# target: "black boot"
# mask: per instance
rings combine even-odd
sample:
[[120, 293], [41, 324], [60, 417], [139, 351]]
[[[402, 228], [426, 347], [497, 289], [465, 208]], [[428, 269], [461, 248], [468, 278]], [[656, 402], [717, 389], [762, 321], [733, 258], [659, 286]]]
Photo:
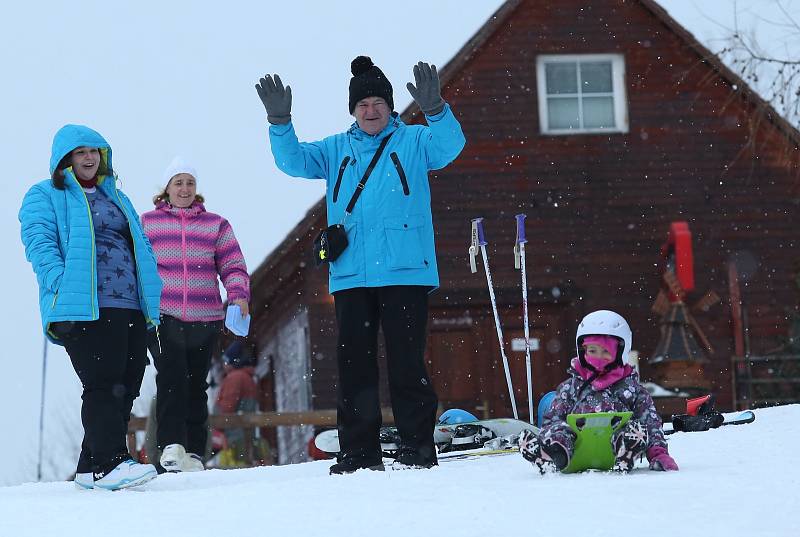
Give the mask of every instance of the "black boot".
[[384, 471], [385, 469], [381, 458], [370, 458], [354, 456], [345, 456], [340, 458], [338, 462], [331, 466], [329, 471], [330, 475], [340, 475], [353, 473], [358, 470], [365, 469], [376, 471]]
[[704, 431], [721, 426], [724, 421], [724, 417], [720, 412], [713, 411], [705, 414], [692, 416], [687, 414], [673, 415], [672, 417], [673, 429], [676, 431], [693, 432], [698, 431]]
[[401, 467], [423, 469], [433, 468], [431, 467], [438, 465], [438, 461], [435, 455], [427, 456], [418, 449], [406, 446], [401, 446], [395, 461], [392, 467]]
[[473, 449], [483, 447], [486, 442], [494, 438], [495, 434], [487, 428], [479, 424], [460, 424], [455, 429], [449, 446], [451, 451]]

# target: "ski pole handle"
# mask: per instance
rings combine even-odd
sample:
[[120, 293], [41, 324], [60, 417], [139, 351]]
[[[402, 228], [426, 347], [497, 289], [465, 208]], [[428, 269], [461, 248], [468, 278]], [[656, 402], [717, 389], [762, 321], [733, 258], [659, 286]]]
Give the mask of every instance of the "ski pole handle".
[[519, 244], [526, 243], [527, 241], [525, 235], [525, 224], [526, 214], [518, 214], [515, 216], [517, 227], [516, 226], [517, 232], [516, 243]]
[[476, 274], [477, 270], [476, 258], [478, 254], [478, 249], [480, 245], [485, 244], [483, 237], [482, 223], [481, 225], [482, 218], [476, 218], [471, 221], [471, 240], [468, 252], [471, 272]]
[[519, 270], [521, 266], [522, 247], [527, 241], [525, 237], [524, 221], [527, 215], [523, 214], [519, 214], [515, 216], [516, 220], [516, 239], [514, 249], [515, 269]]
[[472, 220], [473, 228], [473, 244], [479, 246], [484, 246], [488, 244], [485, 239], [483, 227], [483, 218], [479, 217]]

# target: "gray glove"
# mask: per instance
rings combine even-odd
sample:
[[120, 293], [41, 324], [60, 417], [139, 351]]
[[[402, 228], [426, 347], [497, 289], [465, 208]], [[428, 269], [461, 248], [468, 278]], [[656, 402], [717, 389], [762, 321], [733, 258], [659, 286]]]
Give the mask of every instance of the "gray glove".
[[272, 75], [265, 75], [255, 87], [262, 102], [267, 112], [267, 118], [270, 123], [275, 125], [288, 123], [291, 119], [291, 105], [292, 97], [290, 85], [284, 86], [278, 74]]
[[407, 82], [407, 88], [413, 99], [424, 113], [429, 116], [435, 115], [441, 112], [445, 103], [441, 96], [440, 83], [436, 67], [420, 61], [413, 69], [416, 85]]

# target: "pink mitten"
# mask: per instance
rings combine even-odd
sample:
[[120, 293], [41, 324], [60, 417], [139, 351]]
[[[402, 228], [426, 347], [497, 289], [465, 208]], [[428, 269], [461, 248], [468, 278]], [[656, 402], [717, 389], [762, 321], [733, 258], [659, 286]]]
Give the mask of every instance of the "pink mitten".
[[646, 454], [650, 464], [649, 466], [651, 470], [660, 471], [675, 471], [679, 470], [678, 465], [670, 455], [665, 447], [657, 446], [653, 446], [647, 450]]

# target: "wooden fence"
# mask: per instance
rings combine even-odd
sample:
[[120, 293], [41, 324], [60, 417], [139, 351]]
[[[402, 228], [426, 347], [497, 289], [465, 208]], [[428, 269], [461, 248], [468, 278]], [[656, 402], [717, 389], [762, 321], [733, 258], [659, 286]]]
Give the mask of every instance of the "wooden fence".
[[[311, 411], [291, 412], [263, 412], [209, 415], [209, 428], [214, 429], [245, 429], [245, 445], [244, 449], [246, 461], [249, 465], [253, 465], [253, 430], [257, 428], [269, 428], [281, 426], [294, 426], [307, 425], [336, 427], [337, 421], [336, 410], [315, 410]], [[147, 418], [132, 416], [128, 428], [128, 449], [136, 457], [136, 432], [146, 431]], [[382, 419], [384, 424], [393, 424], [394, 420], [391, 408], [382, 408]]]

